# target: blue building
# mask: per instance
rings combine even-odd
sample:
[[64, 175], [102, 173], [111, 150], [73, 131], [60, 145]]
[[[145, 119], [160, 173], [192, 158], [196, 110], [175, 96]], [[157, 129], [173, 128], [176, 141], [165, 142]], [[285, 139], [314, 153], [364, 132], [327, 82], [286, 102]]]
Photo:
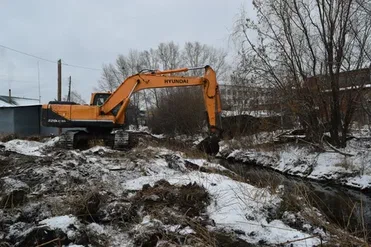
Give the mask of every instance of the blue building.
[[55, 135], [58, 133], [58, 129], [54, 128], [48, 128], [41, 126], [41, 105], [38, 100], [26, 98], [4, 96], [0, 95], [0, 134], [14, 134], [20, 136], [51, 135]]

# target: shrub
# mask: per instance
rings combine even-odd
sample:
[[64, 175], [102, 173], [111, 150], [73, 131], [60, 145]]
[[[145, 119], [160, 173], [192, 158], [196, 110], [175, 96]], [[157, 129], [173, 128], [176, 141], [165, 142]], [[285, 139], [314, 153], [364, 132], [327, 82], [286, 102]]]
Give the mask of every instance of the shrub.
[[205, 118], [205, 108], [201, 93], [198, 88], [177, 88], [166, 91], [160, 96], [157, 107], [152, 110], [151, 115], [148, 120], [148, 125], [152, 132], [158, 134], [162, 133], [171, 135], [178, 134], [194, 134], [198, 132], [202, 129]]

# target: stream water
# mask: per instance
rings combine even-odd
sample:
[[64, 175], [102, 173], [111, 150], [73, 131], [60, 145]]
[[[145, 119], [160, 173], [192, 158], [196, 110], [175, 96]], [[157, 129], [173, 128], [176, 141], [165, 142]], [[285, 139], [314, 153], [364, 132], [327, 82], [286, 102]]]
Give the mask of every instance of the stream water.
[[225, 167], [235, 172], [247, 180], [253, 185], [261, 187], [265, 187], [274, 184], [284, 184], [284, 193], [294, 194], [301, 187], [301, 191], [305, 191], [305, 195], [308, 201], [325, 215], [328, 221], [339, 226], [347, 229], [351, 232], [362, 237], [365, 229], [367, 231], [369, 240], [371, 240], [371, 193], [365, 193], [355, 190], [346, 188], [342, 186], [331, 185], [306, 179], [283, 175], [277, 172], [259, 166], [224, 160], [219, 160], [219, 163]]

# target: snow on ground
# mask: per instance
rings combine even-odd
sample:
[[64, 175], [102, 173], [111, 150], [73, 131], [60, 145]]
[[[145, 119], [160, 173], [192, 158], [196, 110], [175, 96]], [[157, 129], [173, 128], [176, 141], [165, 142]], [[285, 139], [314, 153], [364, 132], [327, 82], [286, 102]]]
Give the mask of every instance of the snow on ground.
[[[190, 162], [201, 167], [212, 168], [218, 170], [226, 170], [221, 166], [202, 159], [187, 159], [182, 153], [156, 147], [139, 148], [124, 152], [115, 151], [102, 147], [95, 147], [85, 151], [50, 149], [57, 139], [53, 139], [44, 143], [31, 141], [14, 140], [4, 143], [5, 149], [32, 157], [37, 156], [33, 161], [26, 160], [24, 164], [21, 160], [10, 168], [15, 170], [3, 173], [10, 177], [2, 177], [7, 181], [17, 178], [18, 182], [30, 186], [30, 191], [25, 190], [26, 195], [31, 202], [25, 201], [24, 208], [21, 203], [18, 209], [22, 217], [12, 216], [12, 211], [0, 210], [0, 215], [4, 213], [10, 214], [9, 218], [0, 218], [0, 236], [4, 230], [5, 240], [21, 243], [27, 235], [31, 233], [35, 227], [45, 226], [65, 232], [68, 238], [77, 241], [79, 237], [78, 232], [86, 232], [93, 236], [109, 240], [109, 246], [133, 246], [128, 232], [114, 225], [99, 223], [92, 223], [88, 225], [79, 219], [80, 215], [71, 214], [73, 207], [84, 205], [81, 201], [90, 193], [98, 193], [111, 199], [100, 202], [102, 207], [108, 207], [95, 213], [103, 218], [108, 217], [109, 222], [117, 218], [117, 210], [123, 210], [122, 214], [127, 213], [125, 209], [126, 202], [118, 200], [128, 193], [133, 193], [132, 190], [141, 190], [144, 184], [152, 185], [163, 178], [173, 185], [184, 185], [193, 182], [203, 186], [210, 193], [212, 200], [207, 209], [207, 214], [217, 224], [215, 229], [238, 230], [245, 233], [238, 236], [251, 244], [261, 241], [273, 245], [309, 237], [310, 235], [285, 225], [280, 219], [269, 219], [269, 212], [278, 207], [281, 201], [279, 194], [270, 194], [267, 189], [258, 188], [246, 183], [236, 181], [226, 176], [214, 173], [208, 173], [187, 169], [186, 162]], [[318, 238], [310, 238], [305, 240], [294, 242], [294, 246], [311, 246], [318, 243]], [[188, 226], [180, 229], [173, 225], [164, 226], [170, 230], [179, 231], [180, 234], [193, 234], [194, 230]], [[145, 216], [142, 216], [143, 231], [147, 230]], [[19, 234], [6, 234], [7, 229], [12, 229]], [[37, 224], [21, 222], [23, 217]], [[78, 242], [73, 242], [68, 246], [79, 246]], [[93, 202], [85, 203], [89, 205]]]
[[151, 133], [151, 132], [147, 126], [143, 126], [141, 125], [137, 127], [133, 125], [130, 125], [128, 129], [129, 132], [137, 132], [146, 133], [156, 138], [160, 139], [165, 138], [165, 135], [161, 134], [155, 134]]
[[[250, 243], [257, 243], [262, 240], [270, 244], [275, 244], [284, 243], [288, 241], [297, 240], [310, 237], [309, 234], [303, 233], [288, 226], [279, 220], [275, 220], [268, 222], [267, 217], [269, 208], [274, 208], [279, 205], [280, 199], [277, 195], [271, 195], [267, 190], [257, 188], [245, 183], [235, 181], [225, 176], [194, 171], [186, 174], [179, 174], [167, 177], [161, 175], [145, 176], [125, 182], [123, 185], [126, 189], [133, 190], [140, 190], [144, 184], [148, 184], [152, 185], [157, 181], [164, 178], [172, 184], [183, 185], [194, 182], [201, 185], [207, 189], [213, 198], [213, 201], [208, 208], [208, 213], [211, 219], [215, 221], [217, 227], [243, 231], [247, 234], [241, 238]], [[319, 238], [312, 238], [297, 242], [292, 246], [312, 246], [319, 243]]]
[[193, 159], [187, 158], [184, 160], [197, 165], [200, 167], [212, 168], [220, 170], [227, 170], [226, 168], [219, 164], [210, 162], [205, 160], [206, 159]]
[[46, 219], [39, 222], [40, 225], [46, 225], [50, 227], [52, 229], [59, 229], [65, 232], [67, 232], [69, 226], [72, 225], [76, 226], [78, 221], [76, 217], [71, 215], [69, 216], [65, 215], [63, 216], [59, 216], [51, 218]]
[[347, 156], [329, 149], [327, 152], [320, 152], [314, 151], [312, 147], [294, 144], [285, 144], [277, 145], [269, 149], [247, 148], [242, 148], [236, 149], [232, 148], [226, 142], [222, 143], [222, 148], [219, 154], [226, 158], [249, 163], [253, 163], [274, 169], [287, 174], [318, 180], [328, 180], [360, 189], [371, 188], [371, 149], [366, 146], [371, 144], [371, 141], [368, 144], [358, 140], [351, 140], [347, 148], [341, 151], [354, 156]]
[[1, 144], [4, 145], [6, 150], [15, 152], [26, 155], [40, 156], [44, 155], [42, 153], [42, 149], [46, 147], [50, 147], [55, 145], [55, 143], [60, 139], [57, 137], [54, 138], [49, 140], [45, 142], [30, 141], [17, 139], [11, 140], [5, 143]]

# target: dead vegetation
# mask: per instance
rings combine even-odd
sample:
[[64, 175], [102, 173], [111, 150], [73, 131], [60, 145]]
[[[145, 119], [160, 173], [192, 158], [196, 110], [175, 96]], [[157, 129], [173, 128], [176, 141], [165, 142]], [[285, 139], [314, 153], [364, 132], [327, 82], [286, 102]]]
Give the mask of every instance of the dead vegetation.
[[[323, 239], [323, 246], [368, 246], [370, 239], [369, 230], [364, 222], [364, 212], [359, 212], [356, 204], [360, 202], [354, 202], [349, 199], [345, 199], [341, 200], [341, 196], [338, 196], [339, 199], [335, 202], [338, 206], [338, 212], [332, 211], [327, 203], [326, 199], [318, 196], [309, 185], [304, 182], [287, 183], [283, 175], [236, 163], [232, 163], [224, 162], [224, 166], [239, 174], [244, 181], [257, 187], [266, 189], [272, 194], [280, 193], [281, 201], [278, 208], [269, 211], [270, 220], [281, 219], [284, 223], [293, 228], [305, 232], [312, 233]], [[345, 218], [340, 218], [343, 211]], [[243, 194], [243, 190], [235, 193]], [[327, 196], [324, 193], [323, 197]], [[321, 229], [320, 231], [315, 229]]]
[[[179, 186], [171, 185], [165, 180], [160, 180], [153, 185], [155, 186], [144, 185], [140, 192], [139, 190], [133, 198], [133, 204], [141, 206], [143, 215], [149, 215], [151, 219], [155, 219], [153, 224], [140, 234], [137, 231], [132, 233], [137, 246], [184, 246], [182, 245], [205, 247], [226, 247], [253, 246], [240, 239], [232, 232], [225, 232], [218, 230], [210, 230], [209, 227], [214, 225], [205, 213], [206, 208], [209, 204], [211, 199], [207, 191], [202, 187], [195, 183]], [[163, 225], [168, 225], [177, 226], [176, 230], [170, 230]]]
[[[137, 192], [133, 199], [133, 203], [136, 205], [142, 205], [145, 212], [152, 215], [159, 213], [163, 210], [167, 211], [170, 208], [176, 209], [177, 214], [192, 218], [204, 214], [208, 205], [210, 202], [210, 197], [206, 189], [195, 183], [179, 186], [174, 186], [165, 180], [161, 180], [156, 182], [153, 187], [149, 185], [144, 185], [141, 191]], [[154, 215], [156, 219], [164, 220], [165, 215]]]
[[[354, 217], [357, 212], [355, 210], [356, 205], [346, 205], [347, 201], [343, 202], [341, 207], [343, 210], [348, 209], [351, 211], [344, 219], [339, 218], [338, 213], [327, 211], [330, 209], [325, 209], [325, 201], [313, 194], [311, 188], [303, 183], [302, 183], [286, 191], [283, 195], [279, 210], [277, 212], [286, 224], [296, 229], [305, 230], [303, 227], [307, 224], [321, 228], [327, 236], [324, 239], [324, 246], [369, 246], [370, 237], [368, 234], [369, 230], [365, 226], [361, 215], [361, 221], [358, 221], [358, 217]], [[291, 216], [287, 217], [287, 212], [290, 212]], [[359, 212], [358, 213], [363, 214], [363, 212]]]

